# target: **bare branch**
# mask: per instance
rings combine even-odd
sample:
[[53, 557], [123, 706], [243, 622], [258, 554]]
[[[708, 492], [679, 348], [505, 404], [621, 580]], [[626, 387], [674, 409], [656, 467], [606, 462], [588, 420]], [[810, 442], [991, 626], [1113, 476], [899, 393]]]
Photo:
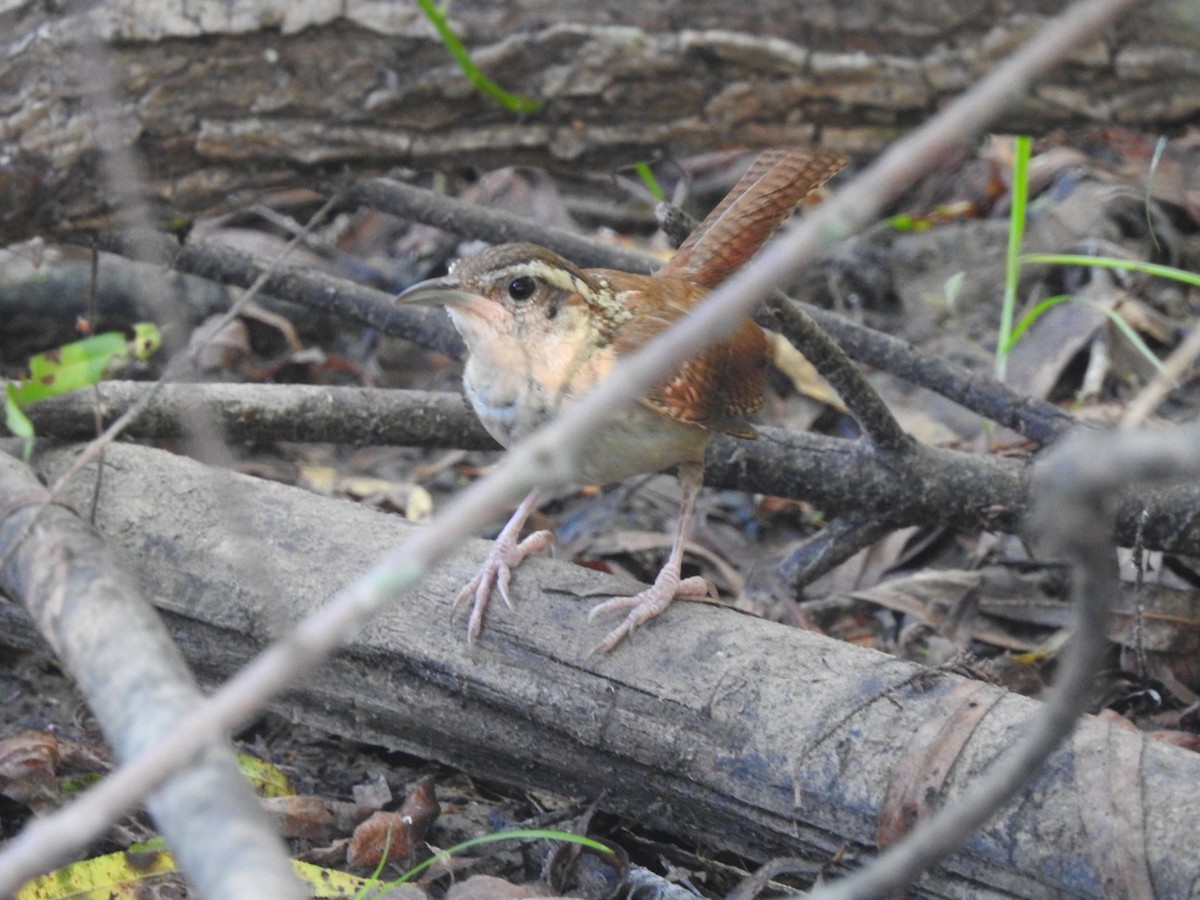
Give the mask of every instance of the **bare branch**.
[[596, 242], [571, 231], [544, 225], [516, 215], [479, 206], [389, 179], [375, 178], [354, 183], [343, 191], [344, 202], [358, 204], [437, 227], [452, 233], [496, 244], [517, 241], [527, 241], [549, 248], [582, 266], [605, 266], [633, 272], [650, 272], [657, 262], [646, 254]]
[[[122, 763], [163, 741], [203, 699], [180, 653], [156, 613], [127, 573], [119, 569], [93, 529], [66, 507], [45, 504], [47, 494], [32, 472], [10, 455], [0, 451], [0, 545], [9, 561], [0, 567], [0, 592], [23, 603], [40, 631], [81, 688]], [[300, 888], [288, 864], [286, 848], [239, 768], [228, 742], [217, 736], [195, 750], [196, 761], [188, 770], [170, 779], [151, 796], [147, 806], [196, 889], [211, 897], [297, 896]], [[5, 856], [27, 872], [38, 872], [69, 856], [69, 846], [87, 844], [106, 821], [77, 820], [73, 829], [68, 819], [66, 827], [73, 832], [66, 846], [16, 839], [5, 848]]]

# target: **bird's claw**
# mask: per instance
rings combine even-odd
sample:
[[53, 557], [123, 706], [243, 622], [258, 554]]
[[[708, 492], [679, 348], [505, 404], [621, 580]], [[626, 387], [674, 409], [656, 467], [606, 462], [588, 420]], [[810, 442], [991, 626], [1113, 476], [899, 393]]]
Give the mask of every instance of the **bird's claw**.
[[601, 652], [610, 652], [644, 623], [659, 615], [676, 599], [700, 599], [710, 595], [710, 587], [702, 577], [694, 576], [680, 580], [677, 574], [664, 569], [660, 574], [653, 585], [637, 594], [626, 597], [615, 597], [594, 606], [588, 614], [589, 621], [602, 614], [626, 609], [630, 610], [624, 620], [607, 634], [605, 638], [588, 652], [588, 656]]
[[482, 631], [484, 613], [488, 605], [493, 588], [497, 589], [508, 608], [512, 608], [509, 590], [512, 572], [527, 556], [545, 549], [554, 543], [553, 533], [547, 531], [536, 531], [517, 543], [503, 534], [495, 540], [477, 574], [461, 589], [454, 602], [452, 613], [473, 596], [473, 603], [468, 622], [468, 646], [472, 645], [474, 640]]

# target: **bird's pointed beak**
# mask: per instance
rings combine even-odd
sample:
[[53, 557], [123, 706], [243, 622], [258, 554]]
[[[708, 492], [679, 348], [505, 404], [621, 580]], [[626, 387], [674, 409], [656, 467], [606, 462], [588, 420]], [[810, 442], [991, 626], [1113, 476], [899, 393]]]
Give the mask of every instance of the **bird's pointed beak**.
[[453, 274], [420, 282], [408, 288], [394, 298], [396, 304], [463, 305], [479, 299], [477, 295], [462, 289], [457, 278]]

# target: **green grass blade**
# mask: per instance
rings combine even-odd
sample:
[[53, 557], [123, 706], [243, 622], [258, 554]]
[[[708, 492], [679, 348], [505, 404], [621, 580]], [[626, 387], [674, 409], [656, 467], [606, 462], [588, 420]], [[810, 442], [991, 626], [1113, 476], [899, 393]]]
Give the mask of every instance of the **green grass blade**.
[[419, 6], [434, 26], [444, 45], [459, 65], [470, 82], [478, 91], [487, 96], [509, 111], [523, 113], [535, 112], [543, 105], [540, 100], [525, 97], [506, 91], [490, 79], [475, 65], [466, 48], [450, 26], [445, 17], [431, 0], [417, 0]]
[[643, 184], [655, 199], [661, 202], [666, 202], [667, 198], [665, 192], [655, 176], [649, 164], [642, 162], [638, 162], [634, 167]]
[[1161, 374], [1164, 370], [1163, 363], [1153, 352], [1136, 331], [1115, 309], [1091, 299], [1068, 295], [1058, 295], [1042, 301], [1024, 315], [1014, 328], [1006, 351], [1010, 351], [1025, 331], [1050, 308], [1064, 302], [1077, 302], [1086, 304], [1104, 314], [1110, 321], [1147, 361]]
[[1165, 368], [1162, 362], [1153, 352], [1131, 325], [1113, 309], [1090, 300], [1083, 300], [1092, 305], [1104, 313], [1117, 328], [1138, 351], [1156, 370], [1161, 375], [1165, 375]]
[[1072, 295], [1058, 295], [1042, 301], [1023, 315], [1016, 325], [1003, 348], [1009, 354], [1021, 336], [1029, 327], [1049, 309], [1063, 302], [1075, 299]]
[[1005, 283], [994, 375], [1000, 382], [1005, 379], [1009, 353], [1006, 348], [1010, 347], [1017, 300], [1021, 261], [1020, 250], [1026, 223], [1029, 163], [1031, 152], [1031, 137], [1018, 135], [1014, 140], [1013, 178], [1009, 224], [1009, 238], [1006, 255]]
[[1026, 263], [1087, 266], [1102, 268], [1126, 270], [1169, 279], [1195, 287], [1200, 287], [1200, 274], [1170, 266], [1133, 260], [1127, 260], [1108, 257], [1097, 257], [1082, 255], [1056, 254], [1027, 254], [1020, 258]]
[[5, 383], [5, 424], [10, 434], [22, 440], [22, 457], [24, 462], [28, 463], [31, 457], [35, 434], [32, 423], [20, 407], [15, 396], [15, 385], [11, 383]]
[[446, 860], [453, 855], [476, 846], [512, 839], [558, 840], [575, 843], [601, 853], [613, 853], [610, 848], [599, 842], [583, 836], [560, 831], [540, 829], [515, 829], [508, 831], [498, 832], [471, 839], [444, 850], [405, 873], [401, 878], [388, 886], [393, 887], [409, 881], [439, 861]]

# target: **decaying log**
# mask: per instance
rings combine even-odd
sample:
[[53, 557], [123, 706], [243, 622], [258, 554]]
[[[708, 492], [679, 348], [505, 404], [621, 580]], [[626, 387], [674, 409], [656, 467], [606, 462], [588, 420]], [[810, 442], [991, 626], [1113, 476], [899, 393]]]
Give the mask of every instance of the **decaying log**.
[[[608, 172], [621, 165], [699, 149], [819, 143], [852, 153], [873, 153], [974, 82], [988, 67], [1062, 9], [1057, 0], [960, 4], [902, 0], [860, 2], [768, 0], [750, 5], [704, 0], [630, 4], [615, 0], [459, 2], [450, 7], [451, 24], [481, 69], [510, 91], [542, 101], [538, 111], [517, 116], [472, 87], [415, 4], [384, 2], [319, 3], [114, 0], [64, 6], [20, 0], [0, 11], [0, 78], [7, 100], [0, 112], [0, 240], [6, 242], [109, 220], [116, 191], [105, 179], [98, 125], [115, 104], [117, 141], [136, 150], [161, 222], [210, 210], [239, 208], [264, 192], [409, 167], [532, 165]], [[1199, 95], [1188, 3], [1148, 3], [1043, 81], [1006, 120], [1003, 127], [1041, 133], [1061, 126], [1115, 123], [1157, 131], [1195, 120]], [[105, 97], [97, 65], [112, 71], [113, 96]]]
[[[877, 842], [903, 832], [907, 816], [968, 784], [1023, 729], [1037, 703], [993, 688], [710, 605], [678, 603], [612, 655], [584, 657], [605, 626], [586, 624], [585, 610], [598, 593], [629, 590], [629, 583], [550, 560], [530, 560], [513, 579], [515, 609], [495, 608], [473, 652], [466, 648], [462, 622], [450, 620], [447, 601], [483, 556], [483, 542], [473, 542], [424, 584], [371, 623], [330, 664], [274, 704], [280, 713], [322, 728], [439, 760], [489, 778], [576, 795], [603, 795], [602, 805], [643, 822], [757, 859], [777, 854], [806, 857], [815, 871], [845, 844], [851, 864]], [[210, 470], [188, 460], [135, 446], [115, 446], [108, 452], [97, 525], [148, 595], [155, 597], [191, 663], [205, 678], [222, 679], [383, 554], [396, 548], [413, 526], [370, 510], [284, 486]], [[1113, 873], [1133, 884], [1152, 883], [1159, 896], [1183, 896], [1200, 877], [1200, 859], [1192, 852], [1197, 814], [1190, 787], [1200, 776], [1200, 757], [1090, 718], [1024, 793], [962, 851], [919, 883], [922, 895], [994, 897], [1122, 895]], [[64, 448], [40, 460], [48, 472], [61, 471], [73, 452]], [[3, 634], [20, 634], [20, 616], [2, 606]], [[1119, 829], [1105, 826], [1114, 809], [1141, 811]], [[77, 502], [92, 496], [85, 479], [74, 487]]]

